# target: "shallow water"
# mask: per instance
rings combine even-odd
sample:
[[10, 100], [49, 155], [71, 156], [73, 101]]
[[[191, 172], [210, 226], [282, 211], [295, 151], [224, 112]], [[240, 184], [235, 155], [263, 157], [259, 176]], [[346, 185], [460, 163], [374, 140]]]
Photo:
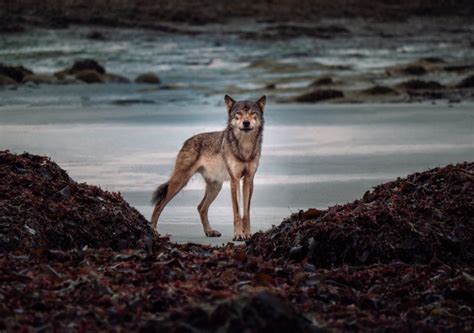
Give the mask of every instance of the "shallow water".
[[[379, 183], [432, 167], [474, 159], [473, 105], [465, 103], [451, 107], [427, 104], [409, 105], [267, 105], [262, 160], [257, 174], [252, 213], [254, 232], [278, 223], [292, 212], [311, 207], [321, 208], [354, 200]], [[71, 177], [77, 180], [99, 185], [108, 190], [119, 191], [148, 218], [151, 214], [150, 197], [154, 188], [166, 180], [171, 171], [176, 153], [185, 139], [196, 133], [223, 129], [226, 119], [226, 112], [223, 107], [199, 106], [194, 107], [139, 105], [124, 107], [99, 106], [65, 107], [38, 106], [28, 107], [19, 105], [15, 107], [0, 106], [0, 142], [2, 147], [17, 152], [27, 151], [31, 153], [48, 155], [68, 171]], [[203, 236], [196, 208], [203, 194], [204, 182], [197, 174], [181, 194], [176, 197], [164, 211], [159, 227], [160, 232], [171, 234], [176, 241], [213, 242], [218, 244], [230, 240], [232, 225], [229, 190], [227, 184], [210, 210], [210, 222], [225, 235], [219, 239], [207, 239]]]
[[[278, 84], [278, 98], [293, 95], [309, 84], [316, 78], [327, 75], [334, 77], [347, 89], [356, 89], [389, 82], [384, 74], [385, 67], [417, 60], [423, 57], [438, 57], [450, 62], [460, 60], [470, 62], [474, 61], [470, 41], [474, 27], [471, 22], [459, 22], [445, 19], [429, 20], [418, 19], [413, 22], [393, 22], [388, 24], [359, 20], [336, 20], [322, 24], [335, 24], [346, 28], [351, 32], [326, 39], [301, 37], [284, 40], [245, 39], [240, 34], [244, 31], [259, 31], [266, 28], [267, 24], [241, 21], [224, 26], [209, 25], [189, 28], [201, 34], [193, 35], [170, 34], [136, 29], [97, 28], [110, 38], [106, 41], [91, 41], [85, 37], [92, 28], [75, 26], [62, 30], [35, 29], [19, 34], [0, 35], [0, 63], [21, 64], [38, 73], [52, 73], [70, 66], [77, 58], [93, 58], [105, 66], [108, 71], [122, 75], [132, 79], [141, 73], [152, 71], [157, 73], [168, 90], [132, 85], [108, 85], [77, 97], [76, 87], [61, 87], [58, 94], [51, 93], [56, 87], [30, 87], [22, 94], [2, 92], [2, 102], [9, 105], [20, 103], [30, 105], [53, 103], [81, 104], [146, 103], [187, 105], [191, 103], [220, 105], [223, 93], [237, 94], [240, 98], [254, 98], [261, 93], [272, 94], [271, 90], [265, 88], [267, 84]], [[436, 79], [427, 75], [424, 79], [435, 79], [445, 84], [458, 83], [459, 77], [454, 73], [437, 74]]]

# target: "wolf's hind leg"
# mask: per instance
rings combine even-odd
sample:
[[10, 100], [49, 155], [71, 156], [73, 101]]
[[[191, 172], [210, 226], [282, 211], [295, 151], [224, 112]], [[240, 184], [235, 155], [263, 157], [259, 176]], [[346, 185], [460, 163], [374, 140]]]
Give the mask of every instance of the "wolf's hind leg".
[[211, 237], [220, 237], [221, 233], [217, 231], [212, 229], [209, 223], [208, 218], [208, 210], [210, 205], [216, 198], [220, 191], [222, 187], [222, 182], [215, 182], [206, 180], [206, 188], [204, 197], [201, 202], [198, 206], [198, 210], [200, 217], [206, 236]]
[[157, 223], [160, 215], [165, 206], [171, 201], [180, 190], [184, 188], [191, 177], [192, 177], [193, 173], [189, 172], [190, 173], [181, 173], [177, 174], [176, 171], [169, 180], [166, 192], [161, 200], [156, 203], [152, 215], [151, 220], [152, 228], [156, 230]]

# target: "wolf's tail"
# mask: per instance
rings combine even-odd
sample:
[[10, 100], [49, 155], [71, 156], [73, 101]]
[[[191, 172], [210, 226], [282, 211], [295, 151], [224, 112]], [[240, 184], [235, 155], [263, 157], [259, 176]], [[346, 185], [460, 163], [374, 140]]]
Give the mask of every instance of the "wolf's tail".
[[151, 203], [154, 204], [160, 203], [166, 196], [168, 189], [169, 182], [168, 182], [161, 184], [155, 191], [152, 197]]

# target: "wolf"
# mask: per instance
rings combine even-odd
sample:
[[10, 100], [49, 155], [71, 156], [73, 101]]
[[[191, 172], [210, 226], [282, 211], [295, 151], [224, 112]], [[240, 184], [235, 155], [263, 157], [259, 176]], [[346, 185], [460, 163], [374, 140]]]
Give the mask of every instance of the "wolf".
[[[177, 156], [173, 172], [168, 181], [160, 185], [153, 194], [152, 202], [154, 207], [151, 219], [151, 225], [155, 230], [162, 210], [187, 183], [194, 174], [199, 173], [203, 176], [206, 186], [204, 197], [197, 208], [200, 216], [205, 235], [209, 237], [220, 237], [221, 233], [211, 228], [208, 218], [208, 210], [211, 203], [215, 200], [221, 189], [224, 181], [230, 181], [234, 228], [233, 241], [243, 241], [251, 238], [250, 215], [250, 206], [253, 190], [254, 177], [258, 167], [261, 154], [263, 134], [264, 119], [263, 115], [266, 103], [266, 96], [264, 95], [255, 102], [251, 101], [236, 101], [226, 94], [224, 100], [228, 115], [227, 127], [223, 131], [203, 133], [198, 134], [186, 140]], [[241, 178], [243, 185], [243, 215], [240, 214], [240, 188]]]

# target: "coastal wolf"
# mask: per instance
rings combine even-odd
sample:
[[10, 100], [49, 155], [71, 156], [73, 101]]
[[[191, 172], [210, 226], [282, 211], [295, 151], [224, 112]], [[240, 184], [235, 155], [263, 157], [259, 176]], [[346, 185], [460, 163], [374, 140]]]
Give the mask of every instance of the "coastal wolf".
[[[206, 183], [205, 196], [197, 207], [206, 237], [218, 237], [222, 235], [211, 227], [208, 220], [208, 208], [220, 192], [223, 182], [229, 180], [230, 182], [233, 213], [234, 233], [234, 241], [242, 241], [251, 238], [250, 217], [250, 205], [253, 189], [254, 176], [257, 170], [261, 153], [264, 120], [263, 115], [267, 97], [263, 96], [257, 101], [236, 101], [226, 94], [224, 99], [228, 114], [228, 120], [226, 129], [222, 131], [197, 134], [186, 141], [178, 154], [173, 172], [169, 180], [157, 188], [151, 201], [155, 205], [151, 219], [152, 226], [155, 230], [161, 212], [166, 205], [187, 183], [195, 173], [201, 173]], [[240, 181], [243, 177], [243, 215], [240, 214]]]

